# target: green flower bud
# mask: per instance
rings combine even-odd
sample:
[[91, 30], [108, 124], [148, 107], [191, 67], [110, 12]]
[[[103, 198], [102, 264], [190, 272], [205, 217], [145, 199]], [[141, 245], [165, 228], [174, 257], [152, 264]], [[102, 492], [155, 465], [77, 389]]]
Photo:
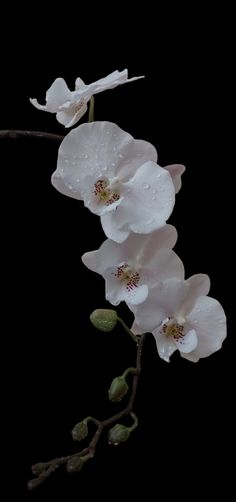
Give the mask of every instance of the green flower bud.
[[31, 467], [32, 473], [36, 476], [38, 476], [44, 472], [48, 465], [47, 463], [38, 463], [36, 464], [35, 464]]
[[116, 424], [113, 428], [109, 430], [108, 437], [108, 441], [110, 444], [117, 445], [120, 443], [128, 440], [130, 434], [130, 430], [125, 426], [121, 424]]
[[80, 456], [75, 456], [68, 460], [66, 467], [67, 468], [67, 472], [70, 473], [79, 472], [83, 468], [84, 462], [83, 458], [79, 457]]
[[97, 309], [90, 315], [90, 319], [92, 323], [95, 327], [101, 331], [105, 332], [109, 332], [113, 330], [117, 322], [118, 318], [116, 311], [109, 309]]
[[77, 423], [74, 427], [71, 433], [74, 441], [80, 441], [87, 437], [88, 433], [88, 428], [86, 420], [81, 422]]
[[123, 376], [120, 376], [113, 379], [109, 391], [109, 399], [113, 402], [117, 402], [121, 401], [126, 394], [129, 388], [128, 384]]
[[27, 485], [28, 490], [32, 491], [33, 490], [38, 487], [41, 483], [42, 482], [41, 479], [37, 478], [39, 479], [35, 478], [37, 479], [33, 479], [28, 482]]

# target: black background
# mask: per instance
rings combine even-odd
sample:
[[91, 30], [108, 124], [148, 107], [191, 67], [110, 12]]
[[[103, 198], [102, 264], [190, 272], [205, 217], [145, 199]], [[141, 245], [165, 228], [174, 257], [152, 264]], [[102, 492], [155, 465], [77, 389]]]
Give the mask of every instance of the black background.
[[[233, 333], [229, 334], [221, 351], [195, 365], [186, 361], [176, 353], [169, 364], [159, 359], [152, 336], [146, 342], [143, 357], [143, 373], [135, 406], [141, 424], [128, 443], [115, 448], [108, 446], [105, 438], [100, 442], [95, 459], [78, 475], [70, 475], [61, 470], [35, 492], [28, 494], [26, 487], [32, 463], [76, 451], [69, 433], [75, 423], [86, 416], [106, 417], [120, 407], [108, 403], [107, 392], [112, 379], [135, 362], [135, 346], [120, 328], [109, 334], [98, 333], [90, 324], [89, 315], [94, 308], [106, 306], [103, 279], [84, 268], [80, 258], [83, 252], [98, 248], [104, 238], [98, 218], [87, 211], [80, 202], [64, 197], [51, 186], [50, 177], [56, 167], [57, 145], [38, 140], [1, 140], [3, 219], [5, 257], [2, 263], [7, 280], [3, 290], [6, 303], [6, 322], [3, 334], [4, 378], [7, 400], [7, 437], [10, 460], [7, 467], [9, 477], [8, 494], [13, 490], [24, 499], [41, 501], [51, 498], [72, 501], [84, 498], [114, 500], [127, 496], [137, 497], [143, 489], [147, 499], [173, 495], [188, 499], [191, 494], [210, 494], [215, 486], [226, 494], [228, 487], [229, 450], [232, 440]], [[158, 150], [160, 165], [183, 162], [186, 166], [183, 182], [170, 223], [176, 225], [179, 235], [176, 251], [184, 262], [187, 277], [197, 272], [209, 273], [212, 282], [211, 295], [220, 301], [229, 316], [233, 267], [233, 225], [228, 222], [232, 207], [233, 161], [229, 153], [232, 140], [230, 123], [232, 66], [230, 13], [219, 9], [208, 12], [196, 8], [175, 10], [169, 5], [165, 13], [138, 6], [129, 16], [127, 4], [97, 10], [80, 7], [75, 10], [69, 3], [48, 18], [48, 10], [36, 13], [14, 9], [14, 23], [11, 14], [6, 15], [7, 33], [2, 40], [1, 105], [0, 128], [38, 130], [65, 134], [65, 129], [55, 121], [55, 116], [38, 111], [29, 104], [28, 97], [36, 97], [42, 103], [46, 90], [57, 76], [64, 77], [71, 90], [78, 75], [88, 84], [117, 69], [128, 68], [130, 77], [145, 74], [145, 79], [102, 93], [96, 97], [95, 119], [115, 122], [134, 136], [152, 142]], [[124, 305], [118, 311], [130, 324], [133, 319]]]

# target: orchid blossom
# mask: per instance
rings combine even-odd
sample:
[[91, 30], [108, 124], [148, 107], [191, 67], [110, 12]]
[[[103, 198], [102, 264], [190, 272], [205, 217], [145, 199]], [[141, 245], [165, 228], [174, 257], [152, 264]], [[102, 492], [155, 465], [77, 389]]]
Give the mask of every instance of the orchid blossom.
[[156, 164], [157, 158], [157, 152], [153, 145], [143, 140], [135, 140], [131, 135], [119, 128], [116, 124], [108, 122], [94, 122], [81, 125], [69, 133], [62, 142], [59, 149], [57, 168], [52, 177], [52, 183], [56, 189], [68, 196], [84, 201], [84, 205], [94, 213], [100, 216], [103, 229], [107, 237], [117, 242], [122, 242], [129, 236], [130, 232], [148, 234], [162, 227], [172, 212], [175, 200], [175, 189], [171, 176], [167, 170]]
[[56, 113], [56, 117], [59, 123], [63, 124], [67, 128], [71, 127], [79, 121], [85, 113], [87, 109], [87, 104], [93, 95], [129, 82], [144, 78], [144, 76], [134, 77], [128, 80], [128, 70], [126, 69], [120, 72], [116, 70], [107, 76], [90, 84], [86, 85], [81, 78], [77, 78], [75, 82], [75, 91], [70, 91], [64, 79], [62, 78], [57, 78], [46, 92], [46, 104], [44, 105], [39, 104], [36, 98], [30, 98], [30, 102], [38, 109], [44, 111], [52, 113]]
[[175, 244], [177, 237], [176, 229], [170, 225], [166, 225], [150, 235], [145, 235], [131, 234], [122, 245], [108, 239], [104, 242], [98, 250], [85, 253], [82, 257], [83, 263], [91, 270], [101, 274], [105, 280], [106, 286], [106, 298], [112, 305], [117, 305], [122, 301], [128, 302], [126, 304], [136, 305], [145, 301], [148, 295], [149, 288], [153, 287], [160, 281], [169, 277], [177, 277], [184, 280], [184, 268], [182, 262], [178, 257], [171, 249]]
[[207, 296], [210, 286], [210, 281], [208, 276], [204, 274], [198, 274], [185, 281], [175, 278], [171, 278], [161, 282], [149, 292], [148, 298], [143, 304], [136, 307], [135, 314], [135, 321], [132, 328], [134, 333], [139, 334], [149, 331], [153, 333], [156, 342], [159, 355], [164, 360], [169, 362], [169, 358], [177, 348], [180, 352], [181, 356], [193, 362], [197, 362], [201, 358], [207, 357], [221, 348], [222, 343], [226, 336], [226, 320], [224, 310], [218, 301], [212, 298]]

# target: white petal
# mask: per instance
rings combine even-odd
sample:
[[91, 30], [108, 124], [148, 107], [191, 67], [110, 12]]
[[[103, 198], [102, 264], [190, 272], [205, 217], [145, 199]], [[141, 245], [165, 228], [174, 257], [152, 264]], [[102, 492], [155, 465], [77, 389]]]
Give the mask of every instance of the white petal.
[[98, 273], [103, 274], [108, 268], [112, 267], [117, 266], [122, 262], [127, 262], [128, 257], [126, 251], [124, 247], [109, 239], [106, 239], [98, 250], [85, 253], [82, 257], [83, 262], [89, 269]]
[[76, 77], [75, 83], [75, 87], [76, 91], [78, 89], [84, 89], [82, 88], [86, 87], [86, 85], [83, 80], [79, 77], [77, 79]]
[[181, 338], [177, 339], [179, 340], [174, 340], [174, 342], [181, 353], [187, 354], [188, 353], [192, 352], [197, 346], [198, 342], [198, 338], [195, 330], [191, 329]]
[[124, 242], [127, 238], [129, 236], [130, 232], [117, 227], [114, 223], [113, 218], [113, 213], [109, 212], [101, 216], [101, 221], [102, 227], [106, 236], [114, 241], [118, 243], [120, 243]]
[[222, 347], [222, 343], [226, 336], [226, 319], [224, 311], [222, 307], [218, 301], [210, 297], [205, 296], [198, 298], [193, 310], [188, 316], [188, 321], [196, 331], [198, 339], [198, 344], [195, 350], [188, 354], [183, 354], [183, 356], [191, 361], [196, 362], [201, 358], [206, 357], [217, 351]]
[[138, 168], [146, 162], [148, 161], [157, 162], [157, 152], [154, 146], [150, 143], [146, 141], [142, 140], [135, 140], [130, 143], [129, 150], [129, 154], [126, 158], [124, 155], [120, 154], [122, 156], [119, 157], [120, 161], [118, 172], [119, 179], [123, 182], [130, 180], [134, 175]]
[[167, 249], [160, 249], [155, 254], [154, 249], [152, 257], [147, 261], [143, 264], [142, 281], [147, 284], [151, 288], [155, 287], [159, 281], [163, 281], [169, 278], [177, 278], [184, 281], [184, 275], [185, 273], [183, 264], [181, 260], [174, 251]]
[[122, 186], [122, 196], [124, 196], [124, 200], [122, 204], [113, 215], [114, 223], [120, 229], [126, 222], [132, 232], [147, 234], [152, 232], [163, 226], [173, 210], [175, 199], [175, 192], [171, 177], [168, 172], [153, 162], [145, 162], [136, 172], [133, 178]]
[[189, 286], [186, 282], [175, 278], [171, 278], [157, 284], [157, 286], [149, 290], [149, 294], [147, 300], [141, 305], [137, 309], [135, 313], [135, 324], [145, 331], [153, 331], [160, 326], [161, 323], [167, 318], [178, 318], [180, 309], [188, 294]]
[[186, 284], [189, 286], [189, 290], [188, 295], [185, 301], [182, 306], [181, 311], [182, 315], [185, 317], [193, 308], [195, 304], [198, 297], [207, 295], [210, 289], [210, 280], [208, 275], [204, 274], [196, 274], [186, 280]]
[[134, 322], [132, 328], [137, 333], [152, 332], [158, 327], [159, 327], [163, 320], [167, 317], [165, 307], [164, 309], [158, 305], [158, 300], [156, 295], [156, 291], [150, 290], [146, 301], [134, 309], [133, 310], [132, 305], [129, 305], [130, 310], [135, 314]]
[[156, 332], [153, 333], [157, 346], [158, 353], [161, 358], [167, 362], [171, 362], [169, 360], [170, 357], [177, 348], [175, 344], [171, 338], [167, 337], [163, 334], [159, 334], [159, 332], [155, 333]]
[[44, 111], [48, 111], [46, 112], [50, 111], [47, 109], [47, 105], [43, 105], [39, 104], [36, 98], [30, 98], [29, 100], [33, 106], [39, 110]]
[[133, 77], [130, 79], [128, 79], [128, 73], [127, 69], [126, 69], [121, 72], [117, 71], [117, 70], [113, 72], [107, 76], [93, 83], [95, 87], [93, 91], [93, 95], [94, 94], [101, 92], [105, 90], [114, 88], [122, 84], [137, 80], [141, 78], [145, 78], [143, 77], [145, 76]]
[[54, 113], [58, 111], [59, 106], [63, 104], [71, 99], [71, 91], [69, 90], [65, 81], [63, 78], [57, 78], [53, 83], [46, 93], [46, 105], [40, 105], [36, 99], [30, 99], [31, 103], [37, 108], [41, 110], [50, 112]]
[[170, 174], [172, 178], [173, 183], [175, 188], [175, 192], [178, 193], [182, 185], [181, 179], [181, 175], [184, 173], [185, 169], [186, 169], [184, 165], [178, 164], [172, 164], [174, 165], [169, 165], [164, 167]]

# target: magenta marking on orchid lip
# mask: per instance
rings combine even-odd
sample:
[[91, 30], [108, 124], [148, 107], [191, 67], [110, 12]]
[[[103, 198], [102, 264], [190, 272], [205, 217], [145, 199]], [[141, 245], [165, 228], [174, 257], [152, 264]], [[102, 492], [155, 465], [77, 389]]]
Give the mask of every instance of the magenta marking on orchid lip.
[[120, 199], [120, 197], [118, 193], [112, 191], [109, 187], [109, 181], [105, 179], [98, 179], [94, 185], [94, 192], [93, 190], [94, 195], [98, 198], [100, 202], [104, 202], [107, 206], [112, 204]]
[[131, 270], [128, 264], [127, 265], [126, 263], [122, 265], [117, 267], [117, 271], [113, 274], [122, 282], [126, 282], [126, 288], [128, 292], [132, 291], [134, 288], [138, 287], [138, 284], [140, 280], [140, 276], [138, 272], [134, 271]]
[[183, 332], [184, 326], [174, 321], [173, 318], [169, 318], [168, 321], [163, 324], [161, 331], [164, 335], [171, 337], [173, 337], [173, 339], [180, 342], [181, 343], [183, 343], [184, 336]]

